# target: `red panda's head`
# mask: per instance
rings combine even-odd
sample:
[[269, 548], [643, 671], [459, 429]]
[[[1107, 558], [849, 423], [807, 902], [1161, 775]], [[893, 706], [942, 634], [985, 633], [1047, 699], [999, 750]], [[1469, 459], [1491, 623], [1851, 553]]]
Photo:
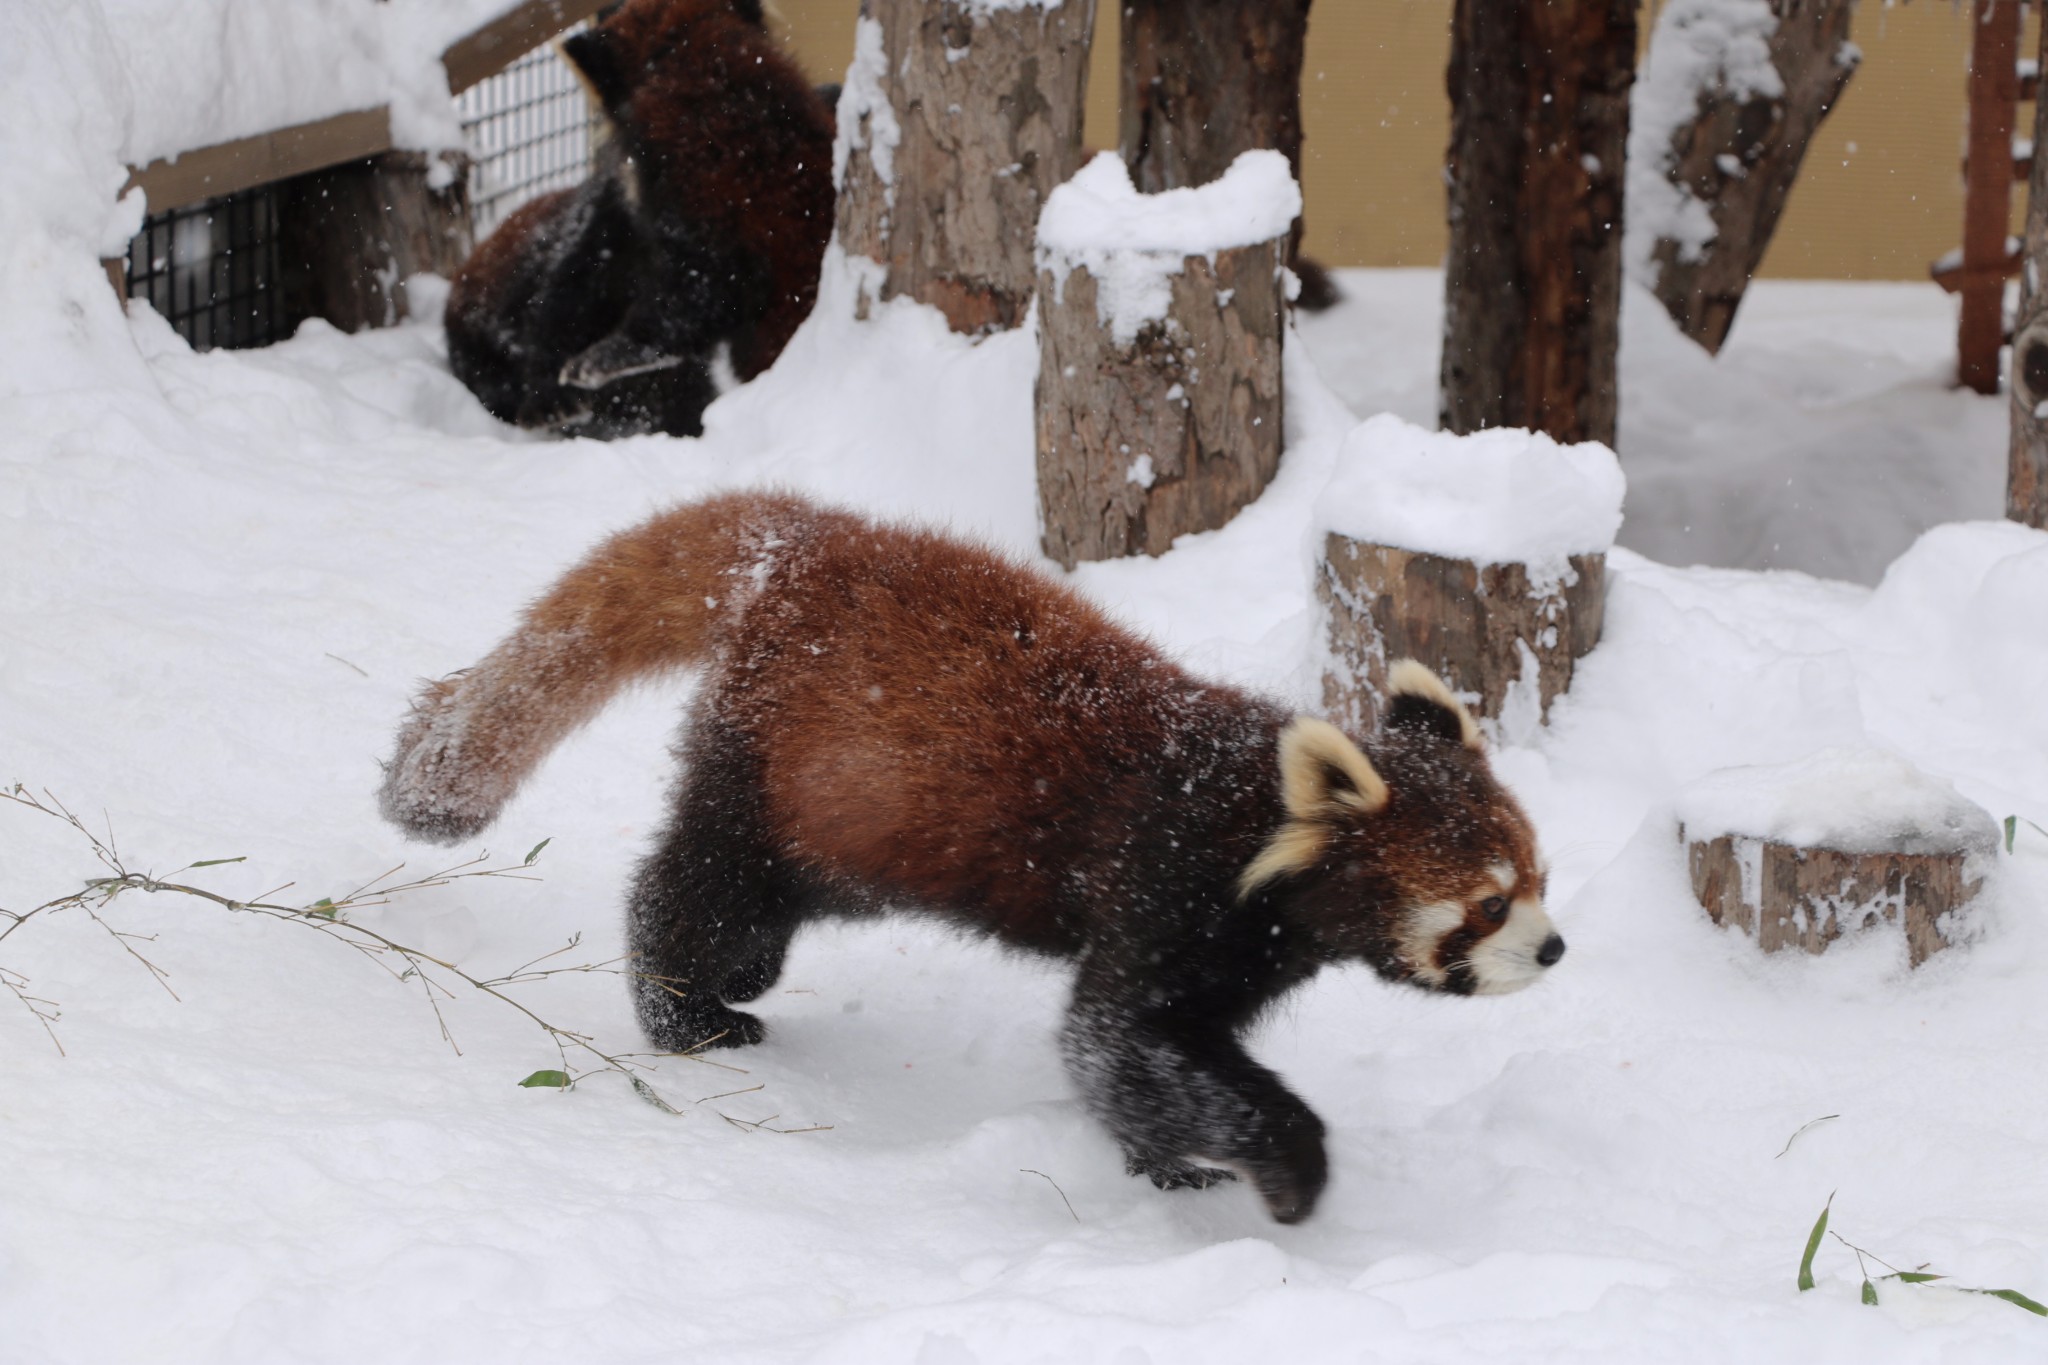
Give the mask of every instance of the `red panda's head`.
[[1565, 951], [1542, 903], [1546, 878], [1533, 827], [1520, 806], [1492, 775], [1472, 716], [1434, 673], [1406, 659], [1389, 672], [1390, 701], [1368, 753], [1327, 722], [1299, 716], [1281, 732], [1278, 754], [1286, 818], [1239, 880], [1245, 896], [1273, 882], [1289, 916], [1335, 957], [1365, 959], [1385, 978], [1455, 994], [1505, 994], [1534, 983]]

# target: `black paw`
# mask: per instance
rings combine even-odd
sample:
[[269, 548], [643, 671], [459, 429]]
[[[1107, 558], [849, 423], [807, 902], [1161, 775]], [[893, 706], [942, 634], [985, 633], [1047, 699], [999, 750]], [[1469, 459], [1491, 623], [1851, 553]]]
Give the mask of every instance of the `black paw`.
[[1256, 1154], [1239, 1162], [1266, 1202], [1271, 1216], [1282, 1224], [1294, 1224], [1310, 1216], [1327, 1182], [1328, 1169], [1321, 1121], [1305, 1109], [1290, 1121], [1270, 1126]]
[[677, 1001], [667, 1007], [643, 1013], [642, 1023], [648, 1039], [658, 1050], [668, 1053], [683, 1053], [756, 1044], [766, 1038], [766, 1026], [757, 1016], [710, 1001]]
[[1126, 1153], [1126, 1174], [1147, 1177], [1160, 1190], [1202, 1189], [1238, 1179], [1234, 1172], [1220, 1168], [1201, 1166], [1175, 1158], [1162, 1158]]

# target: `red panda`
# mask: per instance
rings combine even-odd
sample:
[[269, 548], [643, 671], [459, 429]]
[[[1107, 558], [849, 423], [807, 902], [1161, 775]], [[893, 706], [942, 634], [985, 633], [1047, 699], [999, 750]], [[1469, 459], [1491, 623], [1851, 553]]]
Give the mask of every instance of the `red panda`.
[[475, 252], [453, 282], [446, 313], [451, 368], [496, 416], [519, 424], [599, 437], [658, 431], [693, 436], [716, 389], [711, 367], [722, 344], [739, 379], [750, 379], [770, 366], [812, 307], [835, 205], [831, 179], [833, 110], [766, 33], [759, 0], [631, 0], [601, 24], [564, 41], [563, 48], [603, 112], [608, 130], [589, 180], [515, 211]]
[[1565, 951], [1542, 906], [1545, 877], [1530, 821], [1490, 772], [1472, 716], [1432, 673], [1409, 661], [1396, 666], [1382, 731], [1366, 744], [1244, 691], [1195, 678], [1046, 574], [932, 531], [885, 525], [783, 494], [733, 493], [676, 508], [605, 542], [529, 607], [517, 629], [477, 666], [424, 687], [400, 730], [379, 798], [383, 814], [415, 838], [451, 843], [484, 830], [548, 751], [634, 679], [688, 665], [706, 672], [686, 723], [670, 821], [633, 881], [627, 915], [637, 1015], [654, 1045], [673, 1051], [759, 1042], [763, 1023], [737, 1008], [772, 985], [797, 927], [815, 915], [917, 908], [1076, 966], [1062, 1052], [1089, 1108], [1123, 1145], [1129, 1170], [1170, 1189], [1244, 1174], [1282, 1222], [1307, 1216], [1326, 1180], [1322, 1122], [1239, 1042], [1261, 1009], [1326, 965], [1361, 960], [1386, 979], [1455, 994], [1508, 992], [1530, 984]]

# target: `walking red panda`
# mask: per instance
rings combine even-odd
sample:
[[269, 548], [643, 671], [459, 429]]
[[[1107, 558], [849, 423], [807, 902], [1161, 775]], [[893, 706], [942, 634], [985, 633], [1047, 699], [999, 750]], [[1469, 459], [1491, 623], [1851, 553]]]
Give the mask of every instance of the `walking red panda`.
[[1383, 730], [1362, 747], [1328, 724], [1187, 673], [1048, 575], [936, 532], [892, 526], [776, 493], [732, 493], [676, 508], [605, 542], [529, 607], [516, 631], [475, 667], [425, 686], [401, 728], [379, 799], [386, 816], [415, 838], [452, 843], [485, 829], [544, 755], [634, 679], [689, 665], [706, 671], [686, 724], [671, 819], [631, 887], [628, 922], [638, 1017], [655, 1046], [672, 1050], [759, 1042], [762, 1022], [736, 1008], [773, 984], [794, 931], [811, 916], [917, 908], [1077, 966], [1062, 1051], [1089, 1108], [1122, 1143], [1129, 1169], [1168, 1189], [1244, 1174], [1282, 1222], [1306, 1217], [1326, 1182], [1322, 1124], [1311, 1110], [1244, 1050], [1239, 1037], [1264, 1007], [1327, 964], [1362, 960], [1387, 979], [1456, 994], [1508, 992], [1530, 984], [1565, 951], [1542, 906], [1545, 876], [1530, 821], [1490, 773], [1472, 717], [1436, 677], [1411, 661], [1397, 665]]

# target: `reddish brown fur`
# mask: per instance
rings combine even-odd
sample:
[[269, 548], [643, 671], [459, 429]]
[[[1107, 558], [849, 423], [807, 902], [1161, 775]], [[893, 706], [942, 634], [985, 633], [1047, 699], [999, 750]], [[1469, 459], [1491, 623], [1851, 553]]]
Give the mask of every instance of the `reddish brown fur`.
[[[455, 840], [484, 828], [548, 749], [626, 683], [660, 669], [703, 666], [670, 823], [636, 877], [628, 914], [637, 1009], [651, 1040], [667, 1051], [759, 1041], [761, 1020], [728, 1005], [756, 998], [775, 980], [792, 933], [811, 915], [895, 906], [925, 909], [1078, 965], [1062, 1047], [1090, 1106], [1123, 1142], [1131, 1168], [1167, 1187], [1212, 1183], [1218, 1163], [1253, 1178], [1277, 1218], [1305, 1217], [1326, 1178], [1320, 1120], [1243, 1049], [1239, 1036], [1265, 1005], [1330, 962], [1364, 959], [1383, 976], [1456, 993], [1521, 986], [1564, 950], [1538, 908], [1519, 939], [1486, 914], [1496, 863], [1514, 867], [1519, 897], [1541, 885], [1532, 830], [1462, 734], [1455, 702], [1397, 695], [1385, 730], [1364, 752], [1325, 725], [1294, 722], [1272, 703], [1189, 675], [1059, 583], [980, 547], [767, 493], [734, 493], [676, 509], [608, 540], [530, 608], [518, 630], [472, 671], [426, 688], [402, 730], [381, 798], [389, 818], [420, 837]], [[1288, 857], [1248, 883], [1245, 871], [1273, 847]], [[1475, 945], [1496, 964], [1491, 982], [1469, 960]]]

